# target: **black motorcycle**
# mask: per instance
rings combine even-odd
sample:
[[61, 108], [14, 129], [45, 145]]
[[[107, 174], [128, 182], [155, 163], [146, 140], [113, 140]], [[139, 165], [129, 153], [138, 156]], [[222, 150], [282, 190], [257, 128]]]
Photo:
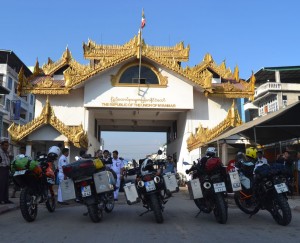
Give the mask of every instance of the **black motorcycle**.
[[255, 171], [255, 178], [251, 178], [252, 183], [250, 189], [243, 186], [241, 192], [236, 192], [234, 198], [237, 205], [242, 211], [248, 214], [253, 215], [257, 213], [260, 209], [269, 211], [276, 222], [280, 225], [287, 226], [291, 221], [292, 217], [291, 210], [289, 205], [287, 196], [288, 188], [286, 184], [286, 176], [284, 170], [281, 165], [276, 164], [271, 166], [265, 164], [258, 167]]
[[63, 171], [66, 176], [72, 179], [74, 184], [75, 190], [76, 200], [81, 203], [87, 206], [88, 212], [86, 215], [88, 214], [93, 222], [98, 222], [102, 220], [103, 216], [103, 209], [107, 214], [113, 211], [114, 205], [114, 201], [115, 179], [110, 171], [107, 171], [104, 167], [98, 170], [93, 159], [84, 159], [69, 164], [63, 167]]
[[141, 166], [140, 171], [137, 175], [136, 181], [136, 185], [139, 197], [142, 201], [144, 207], [148, 210], [140, 215], [141, 216], [148, 212], [153, 211], [155, 217], [156, 223], [162, 223], [164, 219], [163, 218], [164, 204], [166, 204], [167, 200], [171, 195], [171, 191], [167, 189], [164, 182], [164, 178], [162, 174], [163, 168], [165, 163], [162, 161], [157, 161], [153, 162], [151, 159], [146, 159]]
[[[226, 173], [223, 168], [221, 162], [218, 158], [213, 158], [214, 160], [207, 160], [206, 165], [202, 165], [199, 160], [199, 163], [195, 164], [188, 170], [186, 170], [186, 173], [192, 173], [192, 180], [188, 183], [190, 193], [194, 199], [196, 205], [200, 211], [197, 216], [202, 212], [207, 213], [207, 214], [213, 212], [216, 219], [218, 223], [224, 224], [227, 222], [228, 212], [228, 208], [227, 204], [225, 200], [226, 195], [225, 176]], [[193, 192], [194, 187], [198, 189], [197, 196], [195, 196], [197, 192]], [[213, 167], [212, 164], [216, 164]]]
[[[46, 207], [49, 212], [54, 212], [56, 205], [55, 195], [53, 190], [53, 186], [55, 182], [54, 173], [52, 169], [52, 163], [47, 162], [47, 158], [39, 163], [40, 164], [33, 169], [30, 169], [32, 163], [37, 162], [32, 160], [29, 158], [22, 158], [27, 159], [27, 163], [24, 169], [20, 170], [14, 170], [13, 179], [16, 184], [21, 187], [20, 200], [20, 209], [23, 217], [26, 221], [31, 222], [35, 220], [37, 216], [38, 208], [38, 203], [45, 203]], [[13, 163], [12, 168], [15, 167]]]

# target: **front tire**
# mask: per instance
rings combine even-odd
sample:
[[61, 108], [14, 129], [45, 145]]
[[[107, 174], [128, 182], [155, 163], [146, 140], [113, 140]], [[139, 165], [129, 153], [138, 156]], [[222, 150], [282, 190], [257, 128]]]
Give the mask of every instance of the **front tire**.
[[217, 193], [215, 196], [215, 207], [213, 211], [216, 219], [220, 224], [225, 224], [227, 222], [228, 214], [228, 208], [225, 202], [223, 195], [221, 193]]
[[291, 210], [287, 200], [282, 194], [276, 194], [273, 200], [272, 210], [271, 208], [271, 213], [275, 221], [280, 225], [284, 226], [288, 225], [291, 221], [292, 217]]
[[103, 217], [103, 213], [102, 209], [99, 208], [97, 204], [92, 204], [87, 206], [89, 215], [91, 219], [94, 223], [97, 223], [101, 221]]
[[243, 191], [237, 191], [239, 192], [235, 192], [234, 197], [235, 202], [239, 209], [244, 212], [244, 213], [253, 215], [257, 213], [259, 210], [259, 208], [252, 194], [247, 194]]
[[56, 201], [54, 192], [49, 187], [48, 192], [49, 194], [50, 192], [50, 196], [48, 193], [48, 197], [46, 203], [46, 207], [48, 211], [52, 213], [53, 212], [55, 211], [56, 205]]
[[20, 199], [20, 208], [23, 218], [28, 222], [32, 222], [36, 219], [37, 215], [38, 207], [35, 196], [31, 188], [26, 187], [21, 190]]
[[160, 207], [158, 196], [156, 194], [152, 194], [151, 196], [150, 194], [151, 207], [154, 213], [155, 218], [157, 223], [163, 223], [163, 218], [161, 206]]

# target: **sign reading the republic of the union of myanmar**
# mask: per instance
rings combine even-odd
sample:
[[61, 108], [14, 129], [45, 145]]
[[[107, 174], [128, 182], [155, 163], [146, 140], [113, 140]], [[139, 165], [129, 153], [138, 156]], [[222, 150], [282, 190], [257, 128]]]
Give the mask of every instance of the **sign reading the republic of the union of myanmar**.
[[111, 97], [110, 101], [106, 102], [101, 102], [101, 106], [104, 107], [126, 107], [130, 108], [131, 107], [150, 108], [176, 108], [176, 104], [168, 103], [166, 99], [164, 98], [142, 98], [144, 97], [138, 98], [131, 98], [127, 97], [123, 98], [117, 97]]

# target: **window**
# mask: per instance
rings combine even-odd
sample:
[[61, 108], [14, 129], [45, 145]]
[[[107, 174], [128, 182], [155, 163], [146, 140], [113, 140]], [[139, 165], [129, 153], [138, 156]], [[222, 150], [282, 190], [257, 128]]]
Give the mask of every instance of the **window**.
[[30, 95], [30, 105], [33, 105], [34, 96], [31, 94]]
[[29, 113], [29, 121], [33, 121], [32, 120], [33, 116], [32, 118], [32, 113]]
[[18, 86], [17, 82], [14, 82], [14, 93], [17, 94], [17, 90]]
[[12, 90], [13, 81], [11, 77], [8, 77], [8, 85], [7, 83], [8, 87], [7, 85], [8, 89]]
[[157, 76], [149, 67], [143, 66], [141, 67], [140, 76], [140, 81], [139, 78], [139, 65], [135, 65], [126, 69], [122, 74], [119, 80], [119, 83], [124, 84], [159, 84], [159, 81]]
[[3, 86], [4, 74], [0, 74], [0, 86]]
[[6, 104], [5, 109], [10, 112], [11, 101], [8, 99], [6, 99]]
[[9, 124], [4, 122], [3, 123], [2, 136], [4, 137], [8, 137], [8, 132]]

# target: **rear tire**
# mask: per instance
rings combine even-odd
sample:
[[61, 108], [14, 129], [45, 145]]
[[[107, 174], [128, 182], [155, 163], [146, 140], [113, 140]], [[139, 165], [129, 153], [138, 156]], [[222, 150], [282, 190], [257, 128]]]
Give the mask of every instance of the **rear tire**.
[[161, 206], [160, 207], [158, 196], [156, 194], [152, 194], [151, 196], [150, 194], [151, 207], [154, 213], [155, 219], [157, 223], [163, 223], [163, 218]]
[[244, 213], [253, 215], [257, 213], [259, 210], [259, 208], [253, 196], [254, 195], [246, 195], [245, 192], [241, 191], [237, 191], [239, 192], [235, 192], [234, 197], [235, 202], [239, 209], [244, 212]]
[[291, 210], [287, 200], [282, 194], [276, 194], [273, 200], [273, 206], [271, 212], [272, 215], [275, 221], [280, 225], [284, 226], [288, 225], [291, 221], [292, 217]]
[[217, 193], [215, 196], [215, 207], [213, 211], [216, 219], [220, 224], [225, 224], [227, 222], [228, 214], [228, 208], [225, 202], [223, 195], [221, 193]]
[[111, 193], [107, 193], [107, 201], [105, 205], [105, 208], [104, 209], [106, 213], [109, 213], [113, 211], [114, 207], [114, 194], [112, 191]]
[[23, 218], [28, 222], [33, 222], [36, 218], [37, 216], [38, 206], [36, 202], [33, 200], [36, 200], [33, 193], [32, 189], [26, 187], [21, 190], [20, 199], [20, 208]]
[[91, 219], [94, 223], [97, 223], [101, 221], [103, 217], [103, 213], [101, 208], [100, 210], [97, 204], [87, 205], [89, 215]]

